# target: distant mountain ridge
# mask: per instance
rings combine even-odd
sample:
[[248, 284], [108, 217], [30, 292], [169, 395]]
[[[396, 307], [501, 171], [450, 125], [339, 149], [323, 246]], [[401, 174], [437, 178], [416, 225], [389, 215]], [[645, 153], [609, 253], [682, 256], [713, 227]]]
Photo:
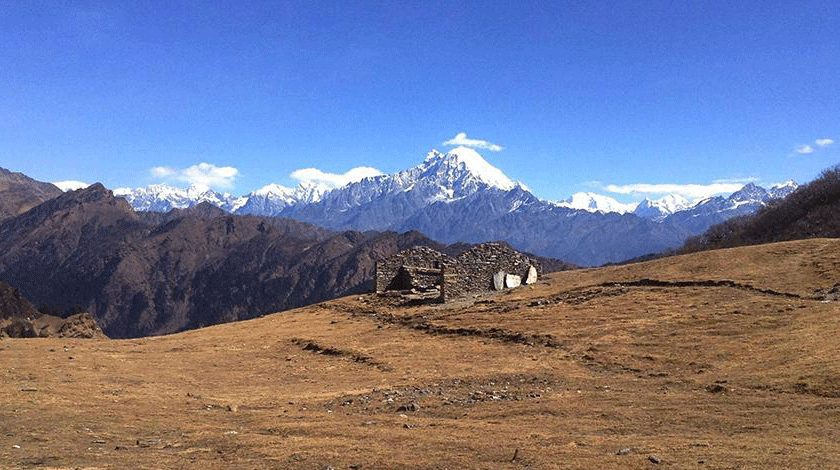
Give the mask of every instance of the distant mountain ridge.
[[678, 246], [689, 236], [701, 233], [711, 225], [731, 217], [755, 211], [771, 200], [783, 197], [795, 189], [797, 184], [790, 182], [766, 190], [751, 183], [727, 197], [718, 196], [693, 203], [678, 195], [668, 195], [656, 200], [647, 199], [638, 204], [623, 204], [610, 197], [594, 193], [577, 193], [566, 201], [552, 202], [538, 199], [522, 183], [514, 182], [472, 148], [458, 147], [447, 152], [431, 151], [419, 165], [394, 174], [368, 177], [335, 189], [309, 183], [291, 189], [280, 185], [269, 185], [240, 198], [224, 194], [192, 191], [198, 196], [192, 199], [162, 187], [157, 195], [145, 188], [129, 194], [118, 191], [138, 210], [170, 209], [174, 207], [188, 207], [202, 201], [213, 203], [232, 213], [286, 217], [337, 230], [417, 230], [445, 243], [506, 240], [519, 249], [584, 265], [594, 265], [619, 261]]
[[[768, 194], [769, 202], [756, 211], [743, 214], [739, 217], [732, 217], [713, 225], [701, 235], [690, 238], [680, 249], [682, 253], [721, 248], [728, 248], [748, 245], [822, 237], [840, 238], [840, 165], [824, 170], [818, 178], [800, 187], [783, 199], [772, 199], [773, 194]], [[734, 198], [736, 204], [742, 200], [754, 198], [762, 194], [759, 188], [749, 188], [738, 198]], [[840, 294], [840, 284], [834, 286], [834, 294]], [[791, 185], [785, 185], [785, 189]]]
[[734, 217], [753, 213], [775, 200], [781, 199], [786, 197], [798, 188], [798, 184], [791, 181], [772, 187], [768, 190], [752, 183], [747, 184], [739, 190], [727, 197], [717, 196], [705, 199], [686, 209], [678, 211], [664, 217], [663, 221], [685, 228], [690, 233], [694, 235], [703, 232], [713, 225]]
[[113, 191], [116, 196], [126, 199], [135, 210], [142, 211], [167, 212], [173, 209], [184, 209], [205, 202], [210, 203], [228, 212], [234, 212], [248, 201], [243, 197], [236, 197], [226, 193], [218, 193], [209, 188], [196, 185], [183, 189], [164, 184], [156, 184], [141, 188], [134, 189], [128, 188], [117, 188]]

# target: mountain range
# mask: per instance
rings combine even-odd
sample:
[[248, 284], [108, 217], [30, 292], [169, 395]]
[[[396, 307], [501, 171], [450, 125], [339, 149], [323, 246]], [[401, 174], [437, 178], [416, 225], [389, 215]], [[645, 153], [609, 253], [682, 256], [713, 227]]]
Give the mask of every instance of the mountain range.
[[623, 260], [679, 246], [690, 236], [701, 233], [712, 225], [732, 217], [751, 213], [774, 199], [782, 198], [796, 189], [797, 184], [791, 181], [766, 189], [751, 183], [727, 197], [717, 196], [692, 202], [674, 193], [655, 200], [646, 199], [637, 204], [623, 204], [610, 197], [593, 193], [578, 193], [565, 201], [554, 202], [539, 199], [523, 184], [512, 180], [473, 149], [458, 147], [444, 153], [433, 149], [420, 164], [395, 174], [368, 177], [335, 189], [308, 182], [293, 188], [272, 184], [243, 196], [233, 196], [198, 187], [181, 189], [166, 185], [155, 185], [144, 188], [115, 190], [115, 194], [124, 198], [139, 211], [166, 211], [208, 202], [235, 214], [285, 217], [336, 230], [391, 230], [400, 232], [416, 230], [444, 243], [506, 240], [518, 249], [583, 265], [596, 265]]
[[[375, 261], [418, 244], [454, 254], [464, 249], [463, 245], [445, 246], [417, 232], [338, 232], [285, 218], [229, 214], [205, 201], [188, 209], [174, 209], [168, 213], [135, 211], [128, 203], [97, 183], [84, 189], [63, 193], [21, 214], [0, 221], [0, 279], [12, 285], [36, 305], [48, 305], [51, 311], [64, 312], [75, 310], [91, 312], [107, 335], [116, 338], [168, 333], [219, 323], [249, 318], [354, 293], [369, 291], [372, 287]], [[539, 259], [547, 271], [572, 267], [554, 260]]]
[[336, 189], [309, 184], [290, 189], [274, 184], [240, 198], [197, 187], [183, 190], [164, 185], [111, 192], [100, 184], [68, 192], [18, 173], [0, 170], [0, 277], [34, 302], [57, 312], [90, 311], [109, 337], [128, 337], [167, 333], [259, 315], [371, 289], [374, 261], [419, 244], [453, 254], [474, 242], [505, 241], [515, 248], [539, 255], [547, 271], [570, 268], [558, 258], [586, 265], [601, 264], [679, 246], [687, 237], [725, 219], [753, 212], [796, 189], [795, 182], [766, 190], [751, 183], [727, 197], [717, 196], [691, 204], [676, 197], [644, 202], [635, 207], [613, 206], [610, 198], [584, 193], [563, 202], [541, 201], [522, 184], [512, 181], [473, 150], [461, 147], [445, 153], [431, 151], [421, 164], [399, 173], [365, 178]]

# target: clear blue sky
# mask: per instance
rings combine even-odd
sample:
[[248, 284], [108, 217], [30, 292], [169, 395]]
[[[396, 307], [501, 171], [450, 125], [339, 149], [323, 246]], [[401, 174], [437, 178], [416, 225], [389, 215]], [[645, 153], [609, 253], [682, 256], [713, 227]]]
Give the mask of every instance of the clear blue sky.
[[[144, 185], [154, 181], [151, 167], [185, 168], [203, 162], [239, 169], [231, 191], [241, 194], [271, 182], [294, 184], [288, 174], [304, 166], [339, 173], [364, 164], [389, 173], [417, 164], [429, 150], [460, 132], [504, 146], [504, 151], [482, 153], [513, 179], [524, 181], [539, 197], [557, 199], [602, 185], [647, 183], [706, 184], [718, 179], [807, 180], [840, 160], [840, 1], [747, 2], [743, 1], [545, 2], [373, 2], [336, 1], [216, 2], [168, 0], [90, 2], [1, 0], [0, 7], [0, 165], [47, 181], [66, 180], [101, 181], [110, 187]], [[818, 146], [815, 139], [836, 139], [838, 144]], [[813, 153], [796, 153], [800, 145], [811, 145]]]

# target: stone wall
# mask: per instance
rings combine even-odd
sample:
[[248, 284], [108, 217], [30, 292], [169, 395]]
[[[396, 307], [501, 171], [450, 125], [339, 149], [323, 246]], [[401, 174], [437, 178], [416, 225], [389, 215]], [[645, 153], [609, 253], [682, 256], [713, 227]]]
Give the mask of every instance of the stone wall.
[[494, 243], [483, 243], [463, 253], [456, 258], [456, 263], [446, 268], [444, 275], [444, 284], [442, 295], [444, 301], [471, 293], [489, 291], [494, 289], [493, 276], [498, 272], [520, 276], [523, 282], [526, 278], [530, 267], [535, 267], [538, 273], [541, 271], [540, 267], [535, 261], [520, 253], [505, 246]]
[[413, 278], [424, 284], [428, 284], [431, 278], [437, 277], [442, 283], [441, 271], [444, 266], [454, 264], [455, 260], [449, 256], [427, 247], [419, 246], [398, 253], [386, 259], [376, 262], [375, 283], [376, 292], [383, 292], [389, 290], [404, 290], [411, 287], [405, 284]]
[[413, 287], [431, 287], [439, 285], [441, 292], [441, 300], [445, 301], [474, 293], [494, 290], [493, 276], [500, 272], [519, 276], [524, 284], [531, 266], [535, 268], [537, 273], [541, 272], [540, 265], [526, 256], [505, 246], [494, 243], [486, 243], [474, 247], [454, 258], [427, 247], [415, 247], [404, 251], [376, 263], [376, 292], [384, 292], [390, 290], [407, 290]]

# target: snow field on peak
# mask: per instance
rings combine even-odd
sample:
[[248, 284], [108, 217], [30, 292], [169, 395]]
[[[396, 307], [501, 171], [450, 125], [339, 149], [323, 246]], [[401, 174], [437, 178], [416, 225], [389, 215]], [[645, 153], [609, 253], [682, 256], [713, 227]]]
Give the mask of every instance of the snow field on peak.
[[611, 197], [590, 192], [579, 192], [572, 195], [568, 200], [553, 202], [551, 203], [557, 207], [561, 207], [592, 212], [610, 213], [612, 212], [622, 214], [632, 212], [636, 209], [637, 203], [622, 203]]
[[493, 187], [504, 190], [514, 189], [515, 183], [511, 180], [500, 170], [489, 163], [476, 151], [470, 148], [461, 146], [457, 147], [442, 155], [442, 159], [449, 159], [457, 165], [463, 165], [463, 169], [482, 182]]

